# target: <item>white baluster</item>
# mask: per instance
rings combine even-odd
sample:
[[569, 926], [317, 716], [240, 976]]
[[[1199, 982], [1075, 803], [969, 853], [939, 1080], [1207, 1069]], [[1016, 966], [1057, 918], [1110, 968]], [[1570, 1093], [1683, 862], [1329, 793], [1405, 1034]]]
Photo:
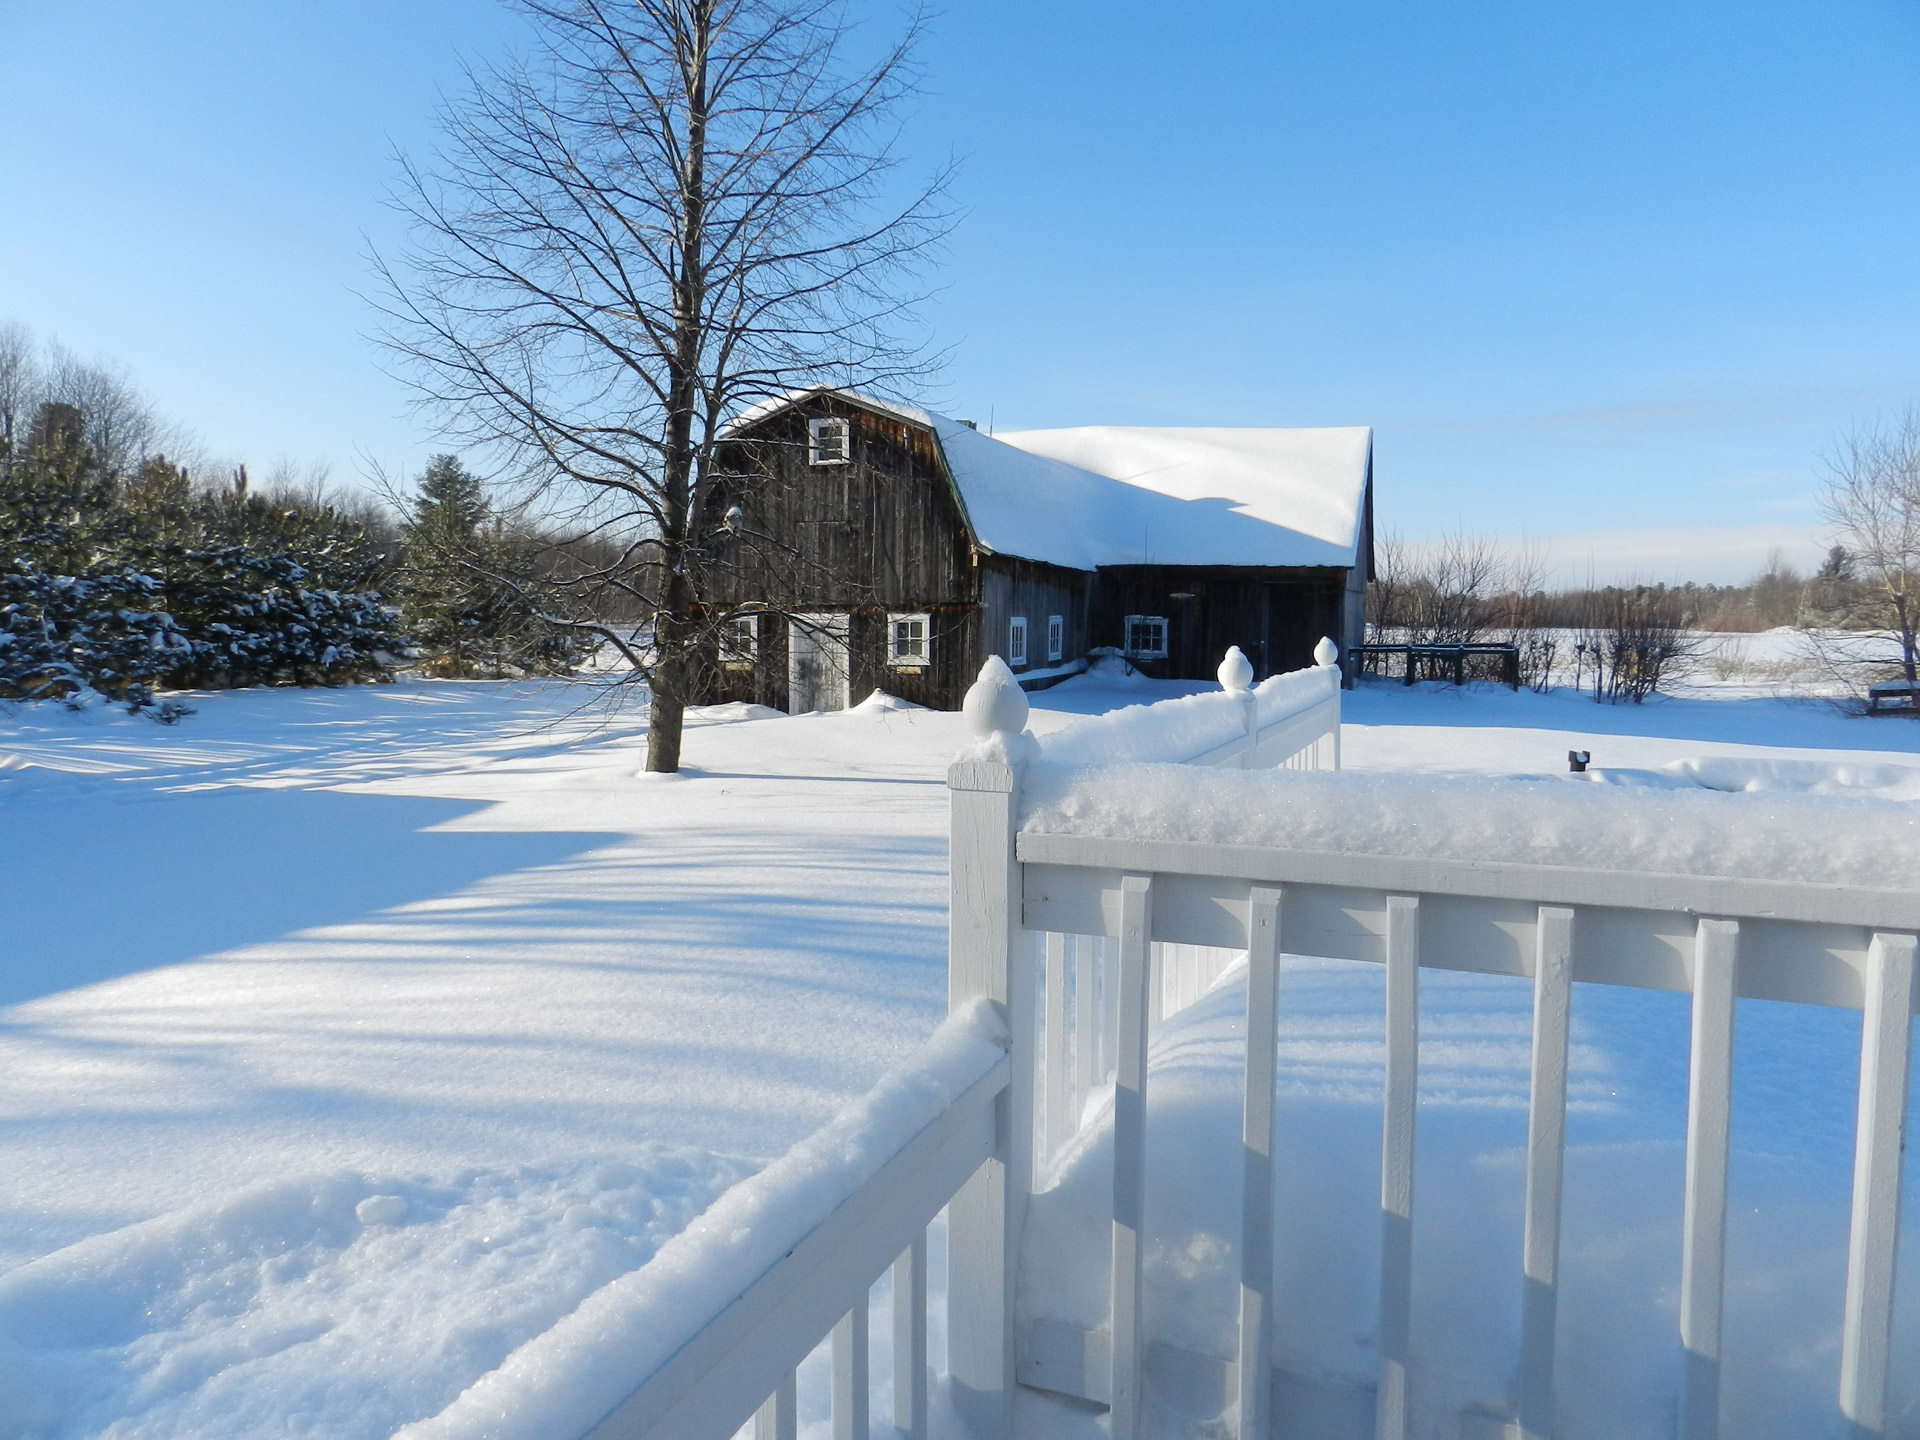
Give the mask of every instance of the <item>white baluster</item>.
[[1883, 1433], [1898, 1228], [1916, 969], [1916, 939], [1909, 934], [1876, 934], [1871, 944], [1866, 972], [1852, 1208], [1839, 1398], [1843, 1415], [1859, 1430], [1874, 1436]]
[[1536, 931], [1532, 1052], [1527, 1149], [1519, 1422], [1523, 1440], [1543, 1440], [1551, 1434], [1557, 1310], [1557, 1283], [1562, 1207], [1574, 912], [1544, 905], [1539, 911]]
[[1407, 1434], [1411, 1313], [1413, 1162], [1418, 1060], [1418, 899], [1390, 896], [1387, 901], [1386, 960], [1386, 1073], [1384, 1090], [1381, 1189], [1382, 1237], [1380, 1331], [1380, 1369], [1376, 1406], [1377, 1440], [1403, 1440]]
[[1684, 1361], [1680, 1440], [1711, 1440], [1719, 1435], [1719, 1402], [1727, 1183], [1737, 962], [1738, 924], [1731, 921], [1704, 919], [1698, 922], [1695, 943], [1680, 1314]]
[[1110, 1440], [1137, 1440], [1140, 1430], [1140, 1369], [1143, 1356], [1141, 1321], [1145, 1162], [1145, 1095], [1147, 1066], [1152, 889], [1150, 877], [1131, 875], [1123, 877], [1118, 989], [1119, 1015], [1113, 1119], [1114, 1174], [1111, 1265]]
[[1243, 1103], [1243, 1199], [1238, 1366], [1237, 1440], [1266, 1440], [1271, 1383], [1270, 1366], [1273, 1288], [1272, 1164], [1274, 1137], [1277, 1048], [1277, 989], [1282, 893], [1276, 888], [1254, 887], [1250, 894], [1245, 1077]]

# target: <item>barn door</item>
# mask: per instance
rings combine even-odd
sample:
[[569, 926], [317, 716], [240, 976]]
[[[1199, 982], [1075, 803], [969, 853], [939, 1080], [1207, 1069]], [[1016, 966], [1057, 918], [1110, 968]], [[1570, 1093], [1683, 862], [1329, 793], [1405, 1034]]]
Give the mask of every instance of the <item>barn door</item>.
[[795, 615], [789, 621], [789, 646], [788, 702], [790, 714], [844, 710], [850, 705], [849, 615], [812, 612]]

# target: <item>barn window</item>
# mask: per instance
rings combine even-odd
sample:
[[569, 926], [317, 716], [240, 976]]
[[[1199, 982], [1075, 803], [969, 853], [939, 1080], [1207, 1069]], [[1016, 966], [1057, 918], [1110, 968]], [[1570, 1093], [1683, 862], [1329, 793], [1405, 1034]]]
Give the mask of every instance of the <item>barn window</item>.
[[730, 669], [750, 668], [757, 654], [757, 616], [746, 616], [727, 621], [722, 628], [720, 638], [721, 659], [724, 666]]
[[848, 421], [842, 418], [813, 419], [809, 423], [809, 460], [812, 465], [846, 465], [850, 459], [850, 437]]
[[912, 668], [923, 667], [929, 663], [929, 616], [925, 613], [912, 614], [893, 614], [889, 616], [889, 663], [896, 668]]
[[1025, 617], [1012, 617], [1009, 623], [1008, 652], [1007, 659], [1010, 666], [1025, 666], [1028, 662], [1027, 635], [1027, 621]]
[[1064, 657], [1064, 617], [1057, 615], [1049, 617], [1047, 624], [1047, 658], [1049, 662], [1058, 662]]
[[1167, 637], [1167, 617], [1132, 615], [1125, 618], [1125, 650], [1128, 655], [1138, 658], [1163, 658], [1168, 654]]

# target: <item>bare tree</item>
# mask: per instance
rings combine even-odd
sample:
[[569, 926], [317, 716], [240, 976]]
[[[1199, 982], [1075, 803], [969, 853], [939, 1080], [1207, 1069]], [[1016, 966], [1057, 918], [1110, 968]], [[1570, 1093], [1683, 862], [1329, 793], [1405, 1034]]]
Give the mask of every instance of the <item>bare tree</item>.
[[16, 322], [0, 323], [0, 465], [7, 463], [25, 441], [27, 431], [40, 401], [42, 382], [33, 340], [29, 330]]
[[[1855, 620], [1886, 632], [1899, 646], [1897, 664], [1907, 683], [1920, 682], [1918, 633], [1920, 629], [1920, 409], [1910, 406], [1892, 420], [1854, 428], [1829, 454], [1819, 502], [1822, 514], [1833, 527], [1857, 583], [1860, 608]], [[1896, 661], [1889, 654], [1876, 658], [1889, 669]]]
[[[694, 661], [729, 617], [708, 604], [715, 558], [705, 507], [727, 421], [755, 402], [807, 385], [832, 382], [898, 392], [927, 368], [910, 311], [921, 266], [944, 233], [943, 176], [895, 194], [895, 113], [911, 87], [918, 22], [866, 63], [856, 63], [841, 0], [521, 0], [540, 37], [530, 59], [473, 72], [467, 95], [444, 110], [445, 146], [431, 164], [404, 163], [399, 206], [416, 222], [415, 248], [392, 264], [377, 260], [391, 352], [446, 436], [493, 459], [498, 474], [571, 530], [572, 555], [599, 541], [610, 557], [557, 578], [574, 602], [551, 619], [613, 646], [652, 692], [648, 769], [675, 771]], [[639, 617], [628, 625], [607, 620], [620, 609]]]
[[49, 344], [44, 377], [44, 399], [74, 407], [85, 419], [85, 438], [106, 474], [118, 477], [130, 476], [160, 444], [162, 426], [152, 406], [119, 366], [103, 361], [84, 361], [60, 344]]
[[1586, 589], [1579, 597], [1583, 617], [1576, 634], [1576, 651], [1593, 667], [1594, 700], [1611, 703], [1627, 698], [1638, 705], [1682, 674], [1699, 651], [1697, 635], [1688, 628], [1680, 596], [1664, 585], [1627, 584]]

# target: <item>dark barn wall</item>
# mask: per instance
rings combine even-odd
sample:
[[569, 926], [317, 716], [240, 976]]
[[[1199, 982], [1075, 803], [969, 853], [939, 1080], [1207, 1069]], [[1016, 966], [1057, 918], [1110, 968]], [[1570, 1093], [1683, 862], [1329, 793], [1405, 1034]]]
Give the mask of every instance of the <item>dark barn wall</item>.
[[[1016, 675], [1082, 657], [1089, 646], [1087, 638], [1091, 576], [1086, 572], [1006, 556], [990, 555], [981, 557], [982, 580], [980, 620], [981, 646], [974, 669], [991, 654], [1007, 658], [1011, 618], [1024, 615], [1028, 623], [1028, 659], [1025, 667], [1015, 667]], [[1060, 662], [1049, 661], [1046, 646], [1048, 620], [1056, 614], [1065, 620], [1063, 652]]]
[[[716, 574], [707, 592], [726, 604], [849, 612], [850, 701], [856, 704], [876, 689], [936, 708], [957, 708], [978, 666], [975, 618], [981, 585], [966, 527], [931, 432], [828, 395], [770, 416], [721, 449], [703, 508], [715, 540]], [[745, 699], [787, 710], [785, 623], [777, 614], [762, 616], [762, 660], [754, 669], [720, 672], [708, 693], [715, 700]], [[929, 614], [929, 665], [897, 668], [888, 663], [888, 615]], [[828, 416], [850, 420], [851, 463], [817, 466], [809, 463], [808, 420]], [[744, 539], [726, 537], [723, 517], [737, 503], [743, 512]]]
[[1126, 615], [1159, 615], [1169, 619], [1167, 659], [1135, 662], [1143, 671], [1161, 678], [1212, 680], [1228, 646], [1238, 645], [1253, 663], [1258, 678], [1311, 665], [1313, 648], [1324, 634], [1339, 638], [1344, 632], [1346, 570], [1337, 568], [1279, 568], [1133, 566], [1101, 568], [1095, 588], [1091, 645], [1123, 646]]

